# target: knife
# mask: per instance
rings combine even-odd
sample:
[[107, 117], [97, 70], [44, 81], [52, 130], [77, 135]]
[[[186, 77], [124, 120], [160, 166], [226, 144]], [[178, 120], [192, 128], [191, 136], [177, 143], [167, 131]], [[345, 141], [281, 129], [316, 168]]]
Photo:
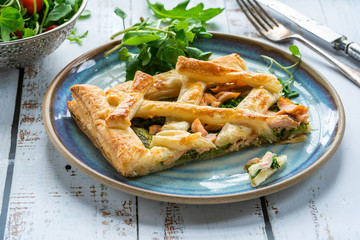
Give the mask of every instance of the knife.
[[348, 55], [360, 62], [360, 45], [349, 40], [344, 36], [335, 32], [327, 26], [321, 24], [286, 5], [279, 1], [275, 0], [256, 0], [259, 2], [282, 15], [296, 24], [306, 30], [330, 44], [334, 48], [337, 50], [340, 50], [344, 52]]

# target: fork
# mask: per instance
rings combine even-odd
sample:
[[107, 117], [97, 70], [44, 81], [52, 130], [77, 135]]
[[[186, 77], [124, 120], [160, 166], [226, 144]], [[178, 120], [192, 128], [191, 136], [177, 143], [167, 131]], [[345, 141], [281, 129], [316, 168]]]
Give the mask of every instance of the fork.
[[321, 49], [310, 42], [304, 38], [300, 35], [294, 33], [277, 21], [266, 12], [256, 1], [246, 0], [237, 0], [240, 7], [245, 14], [248, 19], [261, 34], [265, 37], [274, 42], [283, 42], [288, 41], [294, 39], [299, 41], [311, 49], [316, 52], [329, 62], [336, 66], [339, 70], [355, 84], [360, 88], [360, 72], [353, 68], [341, 62], [328, 54]]

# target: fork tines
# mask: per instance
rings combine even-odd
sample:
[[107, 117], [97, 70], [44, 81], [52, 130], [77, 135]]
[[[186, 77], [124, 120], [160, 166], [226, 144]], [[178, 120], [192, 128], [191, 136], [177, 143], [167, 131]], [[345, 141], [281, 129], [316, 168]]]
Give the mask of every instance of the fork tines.
[[250, 21], [254, 26], [260, 33], [265, 34], [265, 32], [275, 28], [275, 27], [279, 27], [280, 24], [265, 11], [257, 2], [258, 1], [248, 0], [237, 0], [238, 3], [240, 7]]

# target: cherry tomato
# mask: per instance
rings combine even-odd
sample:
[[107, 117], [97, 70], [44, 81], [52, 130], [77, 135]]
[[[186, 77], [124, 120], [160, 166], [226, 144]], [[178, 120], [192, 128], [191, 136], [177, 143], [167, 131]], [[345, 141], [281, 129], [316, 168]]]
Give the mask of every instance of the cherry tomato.
[[45, 31], [46, 32], [51, 30], [59, 26], [57, 25], [52, 25], [48, 27], [47, 27]]
[[22, 39], [22, 34], [20, 30], [16, 30], [16, 31], [12, 33], [17, 37], [19, 38], [17, 39]]
[[[23, 7], [27, 9], [27, 13], [30, 15], [33, 15], [34, 13], [34, 0], [20, 0], [21, 4], [22, 2]], [[42, 7], [43, 3], [43, 0], [36, 0], [36, 13], [40, 11]]]

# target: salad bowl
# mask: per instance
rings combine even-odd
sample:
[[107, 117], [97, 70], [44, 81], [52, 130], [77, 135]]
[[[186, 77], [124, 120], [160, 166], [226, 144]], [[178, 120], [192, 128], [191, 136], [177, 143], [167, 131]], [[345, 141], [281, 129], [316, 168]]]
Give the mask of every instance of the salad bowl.
[[19, 39], [8, 41], [0, 42], [0, 69], [17, 68], [23, 68], [30, 65], [39, 60], [45, 57], [51, 53], [61, 45], [65, 39], [69, 36], [73, 29], [77, 20], [85, 8], [88, 0], [82, 0], [78, 10], [74, 13], [70, 19], [52, 29], [49, 28], [43, 32], [39, 34], [27, 38]]

